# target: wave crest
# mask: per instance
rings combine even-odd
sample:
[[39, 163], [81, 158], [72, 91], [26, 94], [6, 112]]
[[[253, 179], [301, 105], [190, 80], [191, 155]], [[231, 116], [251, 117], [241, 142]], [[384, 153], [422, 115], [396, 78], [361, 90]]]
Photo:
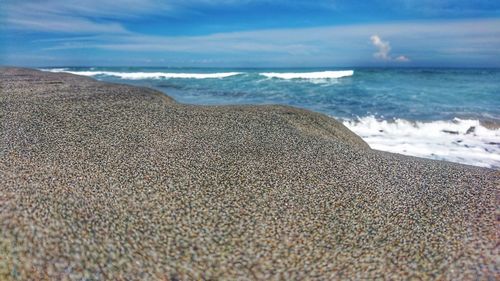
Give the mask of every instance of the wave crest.
[[234, 72], [212, 73], [179, 73], [157, 72], [123, 72], [101, 71], [71, 71], [64, 69], [49, 69], [45, 71], [56, 72], [62, 72], [86, 76], [96, 76], [100, 75], [113, 76], [118, 77], [122, 79], [134, 80], [149, 79], [167, 79], [171, 78], [190, 79], [209, 79], [224, 78], [237, 75], [242, 74], [241, 72]]
[[316, 72], [294, 73], [276, 73], [278, 72], [259, 73], [259, 74], [268, 78], [276, 78], [289, 80], [290, 79], [334, 79], [351, 76], [354, 74], [354, 70], [344, 70], [340, 71], [328, 71]]

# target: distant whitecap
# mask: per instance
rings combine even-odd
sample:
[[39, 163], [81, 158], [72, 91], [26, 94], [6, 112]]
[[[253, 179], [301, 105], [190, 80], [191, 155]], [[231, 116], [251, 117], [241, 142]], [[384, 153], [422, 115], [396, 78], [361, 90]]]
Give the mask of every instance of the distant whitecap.
[[289, 80], [290, 79], [334, 79], [351, 76], [354, 74], [354, 70], [344, 70], [340, 71], [332, 71], [310, 72], [296, 72], [286, 73], [272, 72], [260, 73], [260, 75], [270, 78], [276, 78]]

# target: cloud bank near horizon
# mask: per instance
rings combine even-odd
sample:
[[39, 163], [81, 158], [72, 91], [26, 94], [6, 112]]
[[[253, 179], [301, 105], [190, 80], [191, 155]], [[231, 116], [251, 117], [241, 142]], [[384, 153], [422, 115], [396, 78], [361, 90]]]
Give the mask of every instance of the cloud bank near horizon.
[[[445, 65], [500, 66], [500, 17], [496, 18], [499, 8], [485, 5], [482, 16], [494, 16], [485, 18], [460, 18], [460, 15], [474, 15], [471, 9], [448, 10], [446, 5], [430, 4], [414, 1], [405, 1], [405, 6], [399, 6], [400, 10], [423, 14], [422, 19], [390, 21], [374, 20], [368, 23], [360, 23], [355, 20], [347, 20], [340, 22], [319, 22], [310, 26], [304, 24], [287, 26], [286, 16], [296, 18], [295, 12], [312, 10], [315, 14], [345, 12], [347, 3], [343, 1], [320, 1], [314, 6], [305, 1], [272, 1], [197, 0], [181, 1], [137, 0], [105, 1], [47, 0], [43, 4], [36, 1], [16, 2], [7, 0], [0, 22], [4, 27], [0, 34], [4, 54], [0, 59], [0, 64], [41, 65], [166, 65], [181, 66], [185, 65], [212, 66], [301, 66], [402, 65], [416, 66], [423, 65]], [[235, 13], [253, 14], [266, 13], [262, 8], [277, 7], [288, 12], [276, 12], [276, 19], [260, 20], [245, 19], [237, 24], [226, 24], [238, 22], [231, 15]], [[215, 12], [220, 14], [221, 23], [210, 25], [199, 18], [206, 16], [213, 18]], [[427, 19], [424, 15], [434, 13], [444, 15], [453, 14], [451, 19]], [[255, 25], [263, 22], [273, 27]], [[470, 5], [465, 2], [461, 6]]]

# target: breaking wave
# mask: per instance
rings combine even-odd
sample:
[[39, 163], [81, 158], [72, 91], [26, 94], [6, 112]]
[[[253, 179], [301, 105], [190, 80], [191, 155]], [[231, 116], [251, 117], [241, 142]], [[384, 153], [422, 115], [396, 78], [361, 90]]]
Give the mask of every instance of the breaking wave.
[[443, 160], [478, 166], [493, 168], [500, 168], [500, 128], [486, 127], [477, 120], [465, 120], [456, 118], [450, 121], [415, 122], [402, 119], [397, 119], [390, 121], [377, 119], [373, 115], [353, 120], [344, 120], [344, 125], [363, 138], [373, 149], [432, 159]]
[[233, 72], [211, 73], [179, 73], [157, 72], [125, 72], [103, 71], [72, 71], [64, 69], [43, 69], [44, 71], [72, 73], [73, 74], [87, 76], [101, 76], [101, 75], [118, 77], [122, 79], [134, 80], [149, 79], [168, 79], [172, 78], [197, 79], [207, 79], [224, 78], [237, 75], [242, 74], [241, 72]]

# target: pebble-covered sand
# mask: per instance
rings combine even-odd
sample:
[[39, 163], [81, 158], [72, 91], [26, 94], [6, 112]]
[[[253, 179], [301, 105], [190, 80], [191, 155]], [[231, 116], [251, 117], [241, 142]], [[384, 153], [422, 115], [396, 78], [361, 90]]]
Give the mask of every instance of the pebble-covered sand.
[[360, 279], [425, 280], [500, 280], [499, 173], [492, 170], [374, 151], [341, 124], [323, 115], [284, 106], [195, 106], [179, 104], [163, 94], [150, 89], [99, 82], [89, 78], [14, 68], [0, 68], [0, 280], [313, 280]]

